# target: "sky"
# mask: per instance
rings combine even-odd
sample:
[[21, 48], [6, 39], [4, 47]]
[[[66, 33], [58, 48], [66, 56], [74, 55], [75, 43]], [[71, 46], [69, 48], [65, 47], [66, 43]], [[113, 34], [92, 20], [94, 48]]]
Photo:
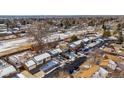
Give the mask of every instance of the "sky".
[[109, 15], [124, 14], [124, 8], [123, 3], [124, 5], [123, 0], [0, 0], [0, 15], [103, 15], [107, 14]]

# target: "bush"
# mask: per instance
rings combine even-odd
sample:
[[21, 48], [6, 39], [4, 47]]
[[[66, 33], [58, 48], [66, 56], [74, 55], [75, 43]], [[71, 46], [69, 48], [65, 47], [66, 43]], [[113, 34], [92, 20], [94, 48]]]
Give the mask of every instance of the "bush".
[[109, 31], [104, 31], [103, 36], [104, 37], [110, 37], [111, 36], [111, 32]]
[[71, 38], [70, 42], [73, 42], [79, 40], [77, 36], [73, 35]]

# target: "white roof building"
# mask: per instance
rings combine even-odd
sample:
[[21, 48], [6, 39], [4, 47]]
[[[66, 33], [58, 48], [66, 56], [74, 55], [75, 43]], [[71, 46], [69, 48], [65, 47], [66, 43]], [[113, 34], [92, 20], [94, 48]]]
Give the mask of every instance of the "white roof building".
[[83, 40], [79, 40], [74, 42], [73, 43], [73, 44], [78, 45], [80, 45], [82, 41]]
[[6, 77], [12, 74], [16, 73], [16, 69], [14, 67], [3, 60], [0, 59], [0, 77]]
[[88, 42], [90, 40], [88, 38], [84, 38], [83, 40], [84, 42]]
[[108, 66], [113, 70], [115, 70], [117, 66], [117, 65], [114, 61], [110, 60], [109, 59], [109, 63]]
[[12, 74], [16, 73], [16, 69], [12, 66], [7, 66], [9, 67], [6, 67], [2, 69], [0, 69], [0, 77], [9, 76], [11, 74]]
[[51, 57], [52, 56], [48, 53], [43, 53], [45, 54], [41, 54], [39, 55], [34, 57], [34, 59], [37, 64], [37, 65], [41, 64], [45, 61], [49, 60]]
[[54, 55], [62, 53], [62, 50], [59, 48], [53, 50], [52, 51], [51, 49], [50, 54]]
[[32, 70], [32, 69], [36, 68], [36, 63], [32, 60], [28, 60], [30, 61], [25, 62], [25, 65], [28, 70]]
[[96, 72], [95, 73], [92, 77], [95, 78], [106, 78], [108, 74], [108, 71], [101, 67], [100, 67], [98, 71]]
[[106, 59], [108, 60], [103, 60], [100, 64], [100, 66], [111, 69], [111, 70], [115, 70], [117, 66], [117, 64], [113, 61], [110, 59]]
[[21, 78], [27, 78], [21, 73], [17, 74], [18, 77]]

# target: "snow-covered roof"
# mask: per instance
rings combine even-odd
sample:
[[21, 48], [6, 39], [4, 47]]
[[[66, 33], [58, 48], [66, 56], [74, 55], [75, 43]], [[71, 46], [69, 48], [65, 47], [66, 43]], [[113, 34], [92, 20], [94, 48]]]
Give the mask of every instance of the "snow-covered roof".
[[55, 49], [60, 53], [63, 51], [59, 48]]
[[8, 75], [16, 72], [16, 70], [13, 66], [9, 66], [0, 70], [0, 77], [7, 76]]
[[90, 40], [88, 38], [84, 38], [83, 40], [84, 42], [88, 42]]
[[90, 47], [94, 47], [97, 43], [95, 42], [93, 43], [91, 43], [86, 46]]
[[78, 41], [73, 42], [73, 44], [77, 45], [81, 44], [82, 40], [78, 40]]
[[72, 44], [69, 45], [70, 47], [75, 48], [76, 46], [76, 45], [72, 43]]
[[55, 49], [51, 51], [49, 52], [54, 55], [55, 54], [61, 53], [63, 51], [59, 48]]
[[28, 60], [30, 61], [25, 62], [25, 64], [28, 68], [29, 67], [33, 65], [35, 65], [35, 62], [32, 60]]
[[35, 60], [38, 61], [42, 61], [42, 60], [51, 56], [49, 53], [43, 53], [45, 54], [41, 54], [39, 55], [34, 57]]
[[55, 67], [59, 65], [59, 63], [58, 62], [54, 60], [50, 60], [47, 64], [43, 65], [40, 69], [44, 71], [48, 71], [49, 69], [53, 69]]
[[109, 37], [108, 38], [112, 40], [117, 40], [117, 38], [113, 36]]
[[17, 74], [18, 77], [21, 78], [27, 78], [21, 73]]

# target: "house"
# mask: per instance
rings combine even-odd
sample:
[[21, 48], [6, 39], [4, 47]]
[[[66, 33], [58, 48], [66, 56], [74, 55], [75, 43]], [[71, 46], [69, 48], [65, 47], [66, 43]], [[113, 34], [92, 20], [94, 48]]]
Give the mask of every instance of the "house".
[[70, 50], [74, 50], [74, 51], [79, 49], [79, 48], [83, 47], [83, 45], [82, 40], [77, 40], [79, 41], [72, 42], [69, 46]]
[[120, 69], [123, 70], [124, 70], [124, 62], [118, 62], [117, 64]]
[[62, 54], [62, 56], [73, 61], [76, 59], [77, 55], [73, 52], [66, 52]]
[[78, 47], [80, 47], [82, 42], [82, 40], [79, 40], [72, 43], [74, 44]]
[[75, 51], [77, 49], [76, 45], [72, 43], [73, 44], [69, 44], [69, 49], [73, 51]]
[[107, 58], [112, 60], [113, 61], [117, 63], [123, 62], [123, 59], [119, 56], [109, 54], [105, 54]]
[[0, 36], [3, 35], [4, 32], [6, 35], [7, 31], [7, 25], [5, 24], [0, 24]]
[[36, 63], [38, 65], [43, 64], [43, 63], [48, 61], [51, 60], [51, 55], [48, 53], [42, 53], [44, 54], [40, 54], [34, 57], [33, 59]]
[[81, 41], [85, 42], [83, 43], [87, 43], [91, 40], [89, 38], [85, 38]]
[[52, 56], [56, 56], [61, 53], [62, 53], [62, 50], [59, 48], [49, 51], [49, 54]]
[[102, 49], [102, 51], [107, 52], [111, 52], [113, 50], [110, 48], [106, 47]]
[[117, 42], [118, 41], [117, 37], [111, 36], [112, 37], [108, 37], [109, 41], [113, 42]]
[[107, 60], [102, 60], [102, 63], [101, 61], [100, 66], [104, 68], [109, 71], [114, 70], [116, 69], [117, 65], [115, 62], [110, 59], [105, 59]]
[[42, 66], [41, 66], [40, 70], [46, 73], [47, 72], [51, 70], [52, 70], [60, 65], [60, 63], [54, 60], [49, 60], [51, 61], [47, 61], [49, 62], [47, 63]]
[[73, 75], [75, 76], [73, 77], [80, 78], [93, 78], [91, 77], [96, 78], [103, 78], [107, 77], [108, 73], [108, 71], [101, 67], [97, 65], [91, 65], [93, 66], [89, 66], [91, 67], [86, 69], [82, 69]]
[[16, 67], [17, 69], [22, 67], [22, 64], [27, 61], [27, 60], [35, 55], [35, 52], [30, 51], [30, 50], [26, 51], [25, 51], [11, 55], [7, 57], [9, 63]]
[[22, 65], [20, 61], [21, 61], [21, 58], [19, 61], [19, 58], [18, 57], [14, 55], [15, 56], [12, 56], [8, 57], [8, 59], [9, 63], [10, 63], [16, 67], [16, 68], [20, 68]]
[[10, 77], [17, 73], [16, 69], [11, 65], [7, 63], [3, 60], [0, 59], [0, 77]]
[[69, 48], [68, 47], [68, 43], [66, 42], [62, 42], [64, 43], [60, 43], [59, 46], [59, 47], [62, 51], [63, 52], [67, 51]]
[[36, 62], [35, 64], [34, 60], [28, 60], [28, 61], [24, 63], [24, 65], [25, 69], [29, 71], [36, 68]]
[[85, 70], [81, 70], [76, 73], [75, 73], [74, 77], [77, 78], [90, 78], [98, 71], [100, 67], [97, 65], [95, 65], [90, 68]]
[[87, 45], [88, 48], [92, 48], [96, 46], [98, 44], [95, 42], [88, 44]]
[[95, 73], [92, 77], [95, 78], [106, 78], [108, 75], [108, 71], [101, 67], [100, 67], [98, 71], [96, 72]]
[[18, 74], [12, 78], [26, 78], [26, 76], [25, 76], [21, 73]]

